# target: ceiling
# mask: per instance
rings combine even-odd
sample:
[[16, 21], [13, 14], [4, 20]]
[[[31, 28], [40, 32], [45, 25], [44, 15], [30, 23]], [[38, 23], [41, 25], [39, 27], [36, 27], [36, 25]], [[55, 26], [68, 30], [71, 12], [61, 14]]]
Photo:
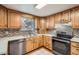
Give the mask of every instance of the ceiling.
[[57, 13], [58, 12], [60, 12], [73, 7], [78, 6], [78, 4], [48, 4], [42, 8], [40, 9], [36, 9], [35, 6], [37, 4], [4, 4], [2, 5], [8, 8], [12, 9], [26, 13], [33, 14], [34, 15], [43, 17], [46, 16]]

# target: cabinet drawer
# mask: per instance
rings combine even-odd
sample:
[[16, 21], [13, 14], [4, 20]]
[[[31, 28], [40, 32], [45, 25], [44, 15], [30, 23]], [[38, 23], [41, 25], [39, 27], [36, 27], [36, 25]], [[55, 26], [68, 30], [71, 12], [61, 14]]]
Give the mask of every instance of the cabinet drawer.
[[79, 56], [79, 48], [72, 46], [71, 47], [71, 54], [78, 54]]
[[77, 47], [79, 47], [79, 43], [75, 42], [71, 42], [71, 45]]

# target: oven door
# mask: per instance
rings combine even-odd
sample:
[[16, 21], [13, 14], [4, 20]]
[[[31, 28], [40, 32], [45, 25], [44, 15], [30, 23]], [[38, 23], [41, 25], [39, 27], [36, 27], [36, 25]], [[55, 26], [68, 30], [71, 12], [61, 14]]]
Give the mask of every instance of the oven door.
[[53, 40], [53, 46], [54, 54], [57, 54], [68, 55], [70, 54], [70, 43], [68, 42], [59, 41], [57, 40]]

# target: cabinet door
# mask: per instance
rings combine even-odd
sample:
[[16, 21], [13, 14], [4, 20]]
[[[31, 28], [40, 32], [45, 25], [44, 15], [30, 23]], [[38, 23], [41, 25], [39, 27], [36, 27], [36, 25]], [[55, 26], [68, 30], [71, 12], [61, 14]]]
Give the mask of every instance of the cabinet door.
[[71, 22], [70, 15], [70, 10], [65, 10], [67, 11], [62, 12], [62, 20], [60, 20], [64, 23], [66, 23]]
[[43, 37], [41, 36], [38, 37], [38, 43], [39, 41], [38, 46], [41, 47], [43, 46]]
[[74, 9], [73, 9], [71, 13], [72, 25], [73, 28], [79, 28], [79, 7]]
[[71, 55], [79, 55], [79, 43], [75, 42], [71, 42]]
[[46, 29], [48, 30], [50, 27], [49, 23], [50, 21], [49, 22], [50, 18], [51, 17], [46, 17]]
[[57, 13], [56, 15], [55, 13], [55, 24], [61, 23], [60, 22], [62, 18], [61, 17], [61, 13]]
[[71, 46], [71, 55], [79, 55], [79, 48], [72, 45]]
[[33, 39], [33, 43], [34, 47], [33, 49], [35, 49], [39, 48], [39, 47], [38, 43], [39, 45], [38, 37], [34, 37]]
[[55, 20], [54, 16], [50, 16], [49, 25], [50, 29], [53, 29], [55, 25], [55, 21], [53, 20]]
[[45, 36], [44, 39], [44, 46], [50, 50], [52, 51], [52, 41], [51, 37]]
[[33, 41], [30, 37], [27, 41], [26, 39], [26, 52], [29, 52], [33, 50]]
[[7, 28], [7, 9], [3, 7], [0, 6], [0, 28], [3, 28], [1, 29], [6, 28]]
[[21, 26], [21, 22], [20, 24], [21, 17], [20, 13], [10, 10], [8, 10], [8, 28], [17, 29], [19, 29]]
[[47, 29], [51, 29], [54, 28], [55, 22], [54, 23], [55, 18], [54, 20], [54, 14], [53, 16], [47, 17], [46, 20], [46, 27]]
[[35, 28], [37, 33], [40, 33], [40, 18], [39, 17], [35, 17]]

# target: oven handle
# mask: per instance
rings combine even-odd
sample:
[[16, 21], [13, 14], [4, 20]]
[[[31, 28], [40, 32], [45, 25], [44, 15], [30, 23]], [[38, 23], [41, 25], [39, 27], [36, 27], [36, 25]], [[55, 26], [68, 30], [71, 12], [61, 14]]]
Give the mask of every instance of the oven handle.
[[67, 43], [70, 43], [70, 41], [62, 40], [56, 39], [52, 39], [54, 40]]

